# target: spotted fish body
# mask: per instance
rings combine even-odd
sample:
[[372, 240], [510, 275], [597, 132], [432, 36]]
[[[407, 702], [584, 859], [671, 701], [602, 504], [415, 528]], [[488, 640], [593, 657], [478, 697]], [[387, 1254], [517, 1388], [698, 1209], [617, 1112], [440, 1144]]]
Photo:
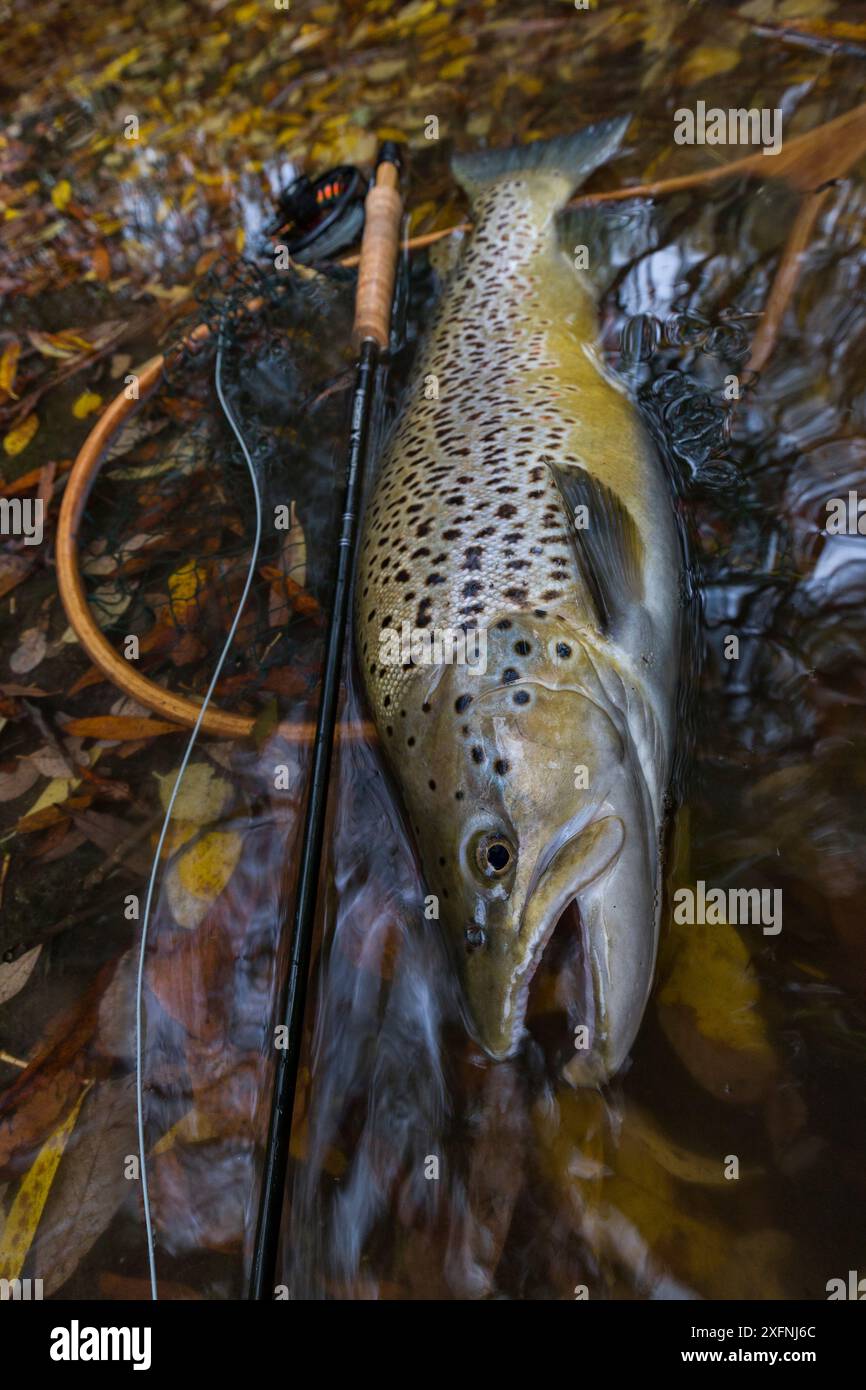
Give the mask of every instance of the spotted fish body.
[[[473, 200], [474, 234], [444, 292], [367, 508], [356, 591], [356, 640], [370, 704], [417, 839], [429, 892], [435, 895], [463, 985], [468, 1027], [493, 1057], [509, 1056], [521, 1044], [529, 982], [557, 922], [572, 902], [577, 909], [594, 1005], [585, 1021], [589, 1045], [579, 1060], [587, 1079], [605, 1078], [622, 1065], [637, 1031], [652, 981], [658, 926], [662, 806], [670, 769], [677, 664], [680, 556], [668, 484], [626, 393], [598, 358], [596, 304], [582, 276], [559, 244], [555, 216], [584, 176], [616, 150], [627, 122], [607, 122], [576, 135], [508, 151], [458, 157], [454, 168]], [[486, 639], [486, 665], [393, 654], [391, 634], [447, 633], [457, 628]]]

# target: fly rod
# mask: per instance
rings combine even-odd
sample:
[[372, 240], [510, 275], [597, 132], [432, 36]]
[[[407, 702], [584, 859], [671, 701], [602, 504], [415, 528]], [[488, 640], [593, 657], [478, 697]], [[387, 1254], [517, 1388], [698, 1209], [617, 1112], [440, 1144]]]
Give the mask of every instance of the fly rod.
[[250, 1281], [250, 1297], [256, 1301], [273, 1298], [293, 1108], [295, 1101], [323, 844], [332, 753], [338, 709], [347, 618], [357, 542], [360, 503], [375, 385], [381, 357], [388, 347], [402, 208], [399, 186], [399, 148], [391, 142], [384, 143], [378, 157], [374, 182], [367, 196], [357, 285], [353, 342], [359, 354], [354, 392], [336, 580], [325, 654], [321, 694], [313, 750], [294, 911], [290, 958], [278, 1016], [285, 1029], [285, 1047], [279, 1051], [270, 1117]]

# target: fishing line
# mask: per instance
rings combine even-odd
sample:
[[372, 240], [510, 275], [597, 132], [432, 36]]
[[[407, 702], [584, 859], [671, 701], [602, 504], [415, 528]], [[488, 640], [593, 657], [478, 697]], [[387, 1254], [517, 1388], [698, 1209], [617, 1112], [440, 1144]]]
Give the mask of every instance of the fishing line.
[[245, 583], [235, 614], [192, 729], [176, 776], [163, 821], [149, 876], [143, 916], [136, 986], [135, 1026], [136, 1032], [136, 1102], [139, 1156], [151, 1294], [152, 1301], [158, 1301], [154, 1235], [148, 1188], [144, 1130], [143, 1085], [143, 1044], [142, 1011], [145, 960], [151, 909], [162, 854], [177, 795], [209, 703], [213, 695], [238, 627], [252, 585], [259, 554], [262, 530], [262, 500], [254, 463], [233, 412], [225, 396], [222, 381], [222, 368], [227, 306], [223, 306], [220, 320], [215, 367], [215, 389], [221, 409], [236, 439], [248, 469], [255, 501], [255, 535]]

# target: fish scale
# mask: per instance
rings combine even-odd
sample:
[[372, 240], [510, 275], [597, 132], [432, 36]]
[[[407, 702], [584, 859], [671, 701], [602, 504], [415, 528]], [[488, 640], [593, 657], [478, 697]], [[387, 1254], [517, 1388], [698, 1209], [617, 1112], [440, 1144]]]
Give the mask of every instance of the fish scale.
[[[582, 856], [625, 842], [604, 809], [610, 788], [623, 784], [637, 826], [627, 852], [642, 844], [651, 900], [650, 947], [639, 952], [642, 976], [635, 990], [645, 999], [657, 925], [659, 817], [669, 761], [675, 654], [678, 558], [667, 484], [625, 391], [598, 357], [596, 308], [588, 286], [559, 244], [555, 216], [580, 178], [617, 147], [622, 122], [510, 151], [457, 158], [455, 169], [473, 199], [474, 234], [442, 295], [367, 506], [356, 587], [356, 645], [373, 714], [416, 834], [428, 884], [438, 897], [467, 992], [467, 1024], [493, 1055], [508, 1055], [519, 1041], [531, 967], [556, 922], [532, 922], [546, 850], [569, 827], [584, 834]], [[406, 625], [412, 634], [480, 630], [487, 642], [488, 667], [385, 658], [388, 636]], [[509, 856], [503, 878], [479, 883], [477, 841]], [[620, 1031], [599, 998], [595, 1030], [599, 1039]], [[595, 786], [575, 788], [573, 768], [598, 764]], [[582, 500], [591, 516], [585, 538], [574, 527]], [[588, 832], [595, 816], [607, 833]], [[559, 781], [545, 802], [553, 769]]]

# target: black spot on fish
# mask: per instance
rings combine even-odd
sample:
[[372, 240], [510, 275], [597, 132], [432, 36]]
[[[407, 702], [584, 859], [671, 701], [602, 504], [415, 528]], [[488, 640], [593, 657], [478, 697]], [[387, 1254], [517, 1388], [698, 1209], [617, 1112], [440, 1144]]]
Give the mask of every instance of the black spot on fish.
[[514, 668], [509, 667], [504, 670], [502, 679], [504, 683], [509, 684], [513, 683], [519, 679], [519, 672]]
[[455, 710], [459, 713], [464, 712], [472, 702], [472, 697], [467, 694], [462, 694], [455, 700]]
[[523, 656], [530, 654], [531, 650], [531, 644], [521, 638], [514, 645], [514, 650], [516, 654]]
[[497, 630], [502, 631], [509, 630], [512, 626], [511, 620], [505, 619], [501, 619], [496, 625]]
[[562, 659], [568, 659], [572, 653], [572, 648], [565, 643], [561, 642], [556, 645], [556, 655]]
[[514, 693], [513, 700], [516, 705], [524, 705], [528, 703], [530, 699], [529, 693], [525, 691], [519, 691]]
[[482, 748], [478, 746], [474, 746], [471, 751], [472, 760], [477, 764], [484, 762], [484, 756]]
[[499, 759], [494, 764], [494, 770], [498, 775], [503, 776], [508, 773], [510, 765], [505, 759]]

